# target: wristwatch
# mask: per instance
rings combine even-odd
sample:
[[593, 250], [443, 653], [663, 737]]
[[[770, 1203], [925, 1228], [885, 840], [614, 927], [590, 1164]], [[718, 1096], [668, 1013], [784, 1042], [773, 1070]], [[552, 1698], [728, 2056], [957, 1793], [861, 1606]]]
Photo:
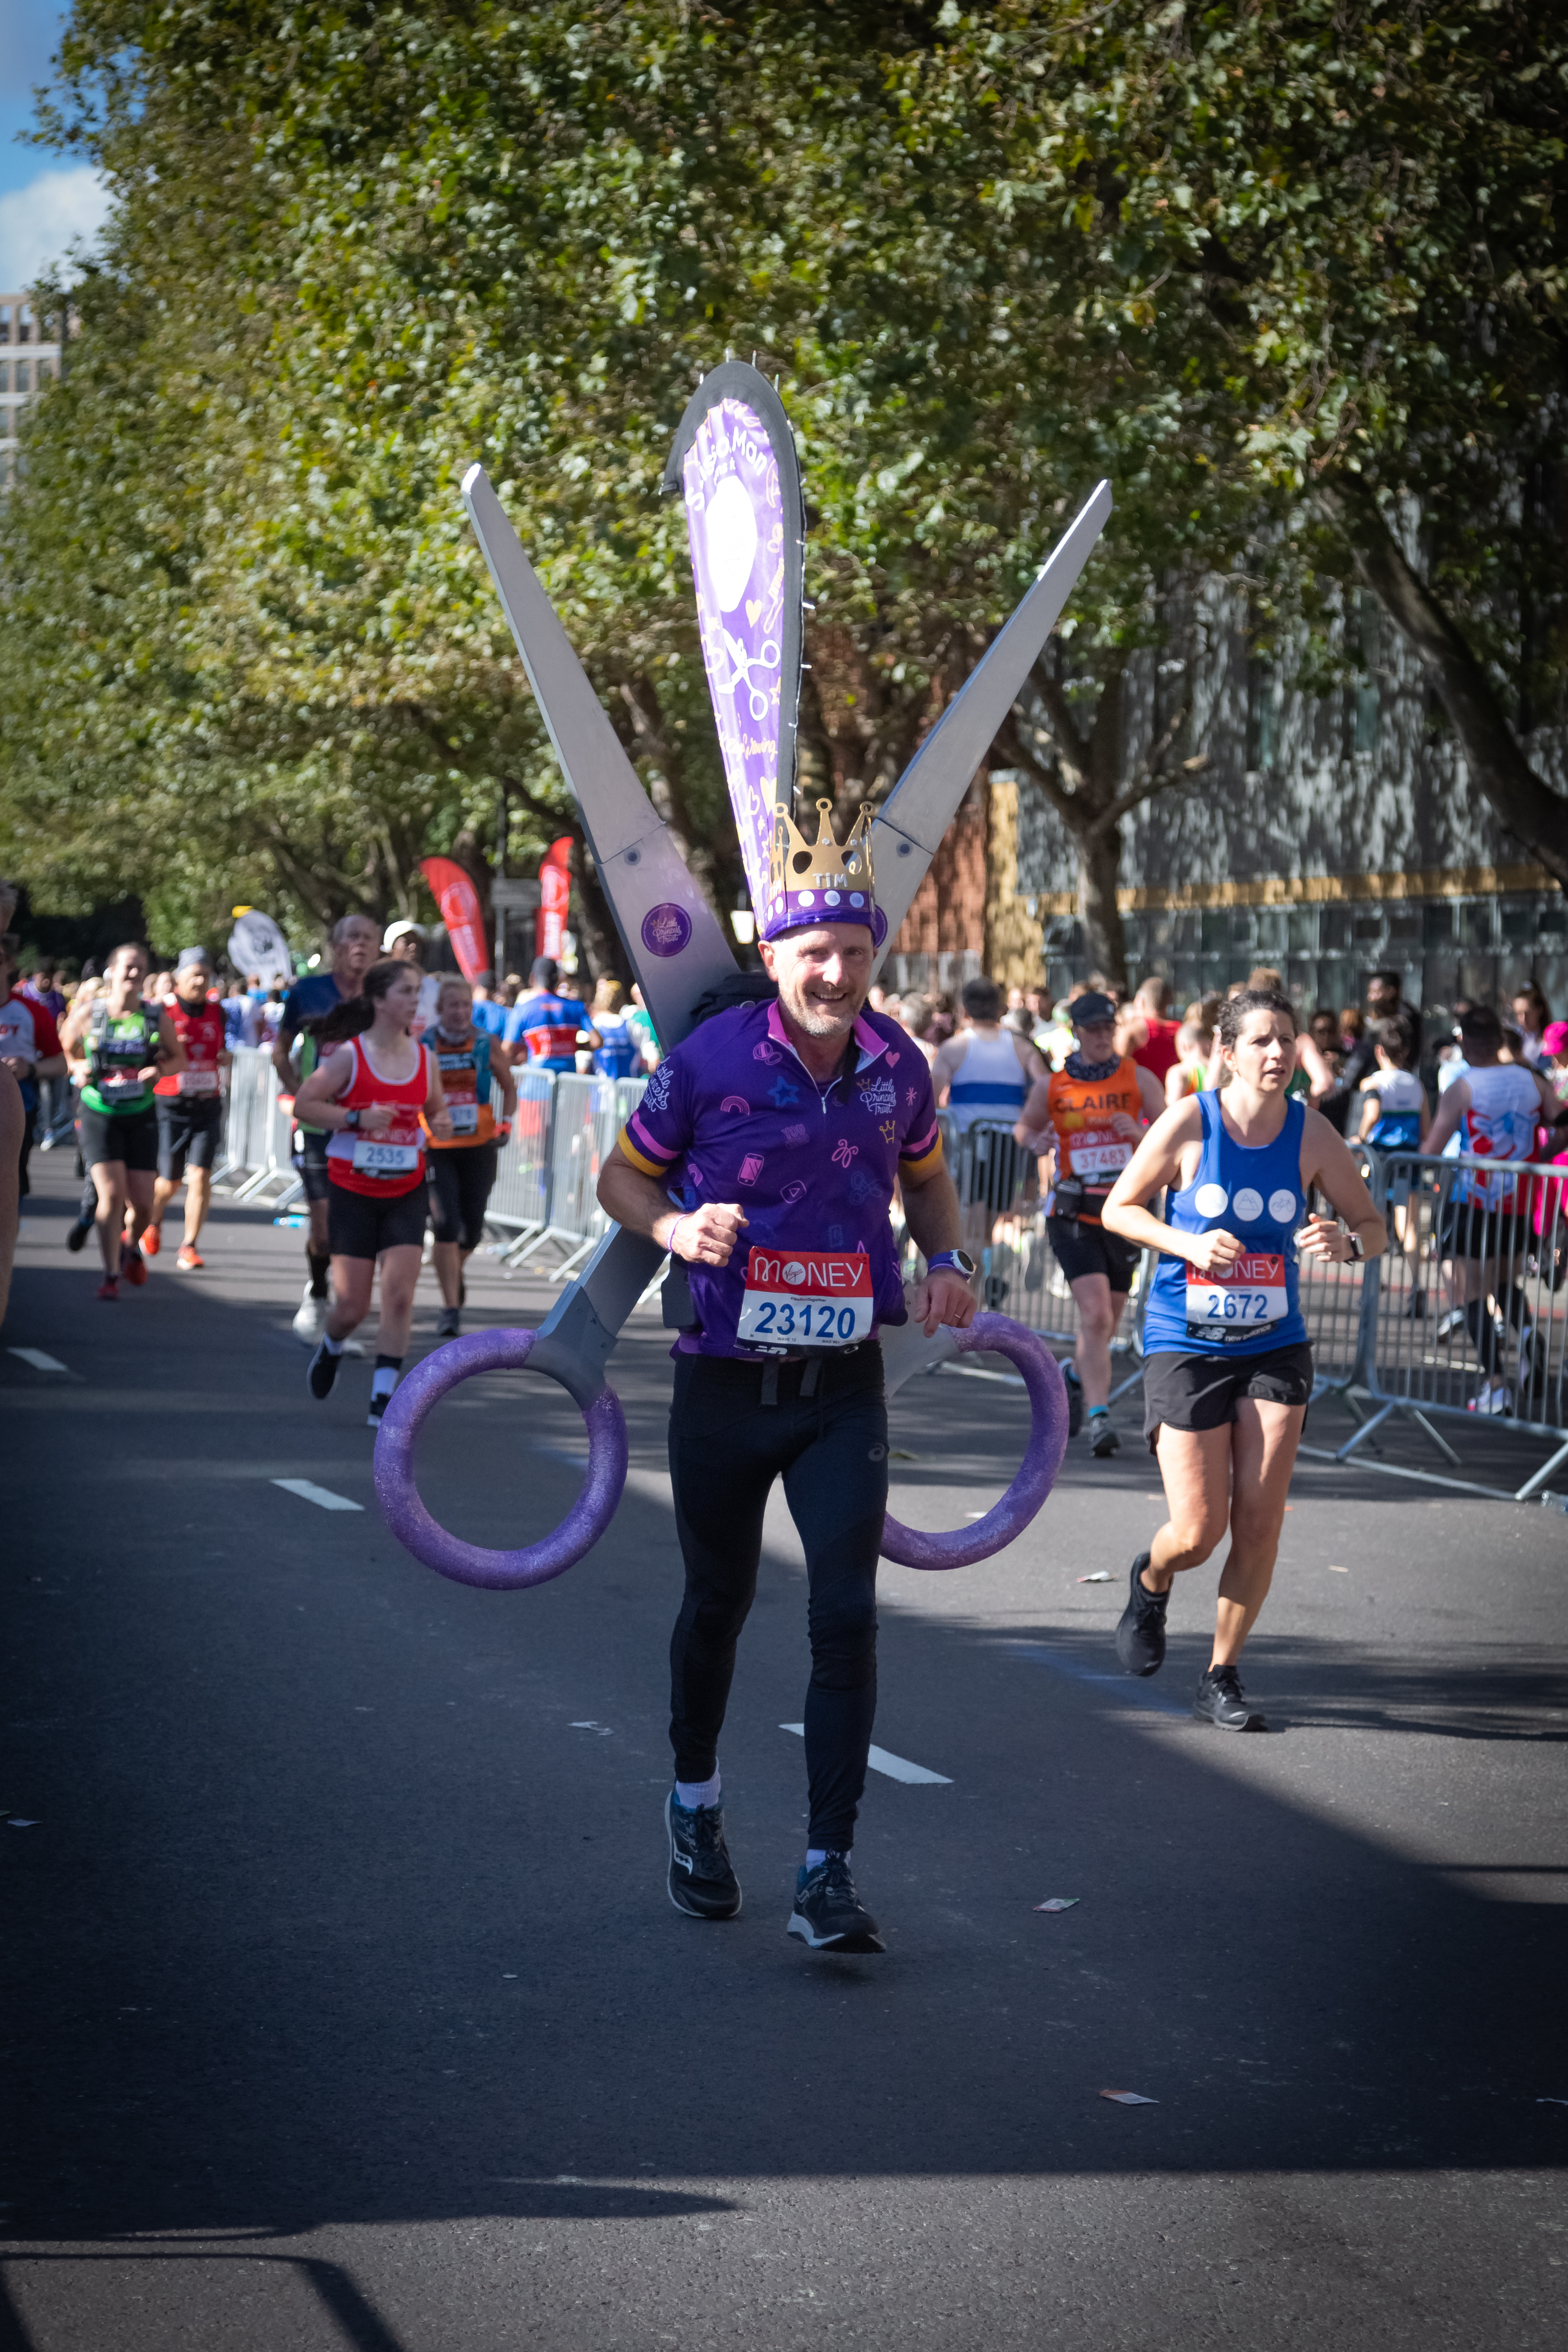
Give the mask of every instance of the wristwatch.
[[966, 1251], [960, 1249], [938, 1253], [927, 1260], [927, 1273], [942, 1270], [952, 1270], [967, 1280], [973, 1278], [976, 1271], [976, 1262]]
[[1364, 1264], [1365, 1258], [1364, 1245], [1358, 1232], [1353, 1229], [1347, 1229], [1347, 1237], [1350, 1246], [1352, 1261]]
[[360, 1123], [360, 1111], [352, 1108], [345, 1110], [343, 1131], [356, 1129]]

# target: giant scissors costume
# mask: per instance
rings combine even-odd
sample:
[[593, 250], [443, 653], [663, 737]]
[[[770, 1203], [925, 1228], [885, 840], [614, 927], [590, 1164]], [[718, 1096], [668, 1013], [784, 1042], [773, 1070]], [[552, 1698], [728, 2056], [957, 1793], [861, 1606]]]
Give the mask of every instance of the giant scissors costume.
[[[753, 367], [728, 362], [704, 378], [680, 422], [664, 483], [685, 493], [704, 661], [759, 933], [765, 938], [806, 923], [869, 919], [879, 954], [900, 926], [958, 805], [1072, 590], [1111, 509], [1108, 484], [1098, 485], [982, 661], [929, 734], [871, 824], [863, 812], [840, 848], [823, 802], [815, 842], [797, 830], [791, 812], [803, 633], [804, 510], [795, 443], [776, 392]], [[665, 1255], [652, 1240], [613, 1225], [538, 1330], [497, 1329], [453, 1340], [432, 1353], [403, 1381], [386, 1411], [375, 1448], [376, 1490], [392, 1531], [423, 1563], [459, 1581], [497, 1589], [541, 1583], [574, 1564], [605, 1533], [622, 1495], [627, 1463], [626, 1421], [605, 1370], [625, 1320], [656, 1276]], [[482, 468], [472, 467], [462, 492], [651, 1018], [667, 1051], [689, 1034], [699, 1001], [737, 971], [728, 942], [631, 765]], [[589, 1469], [578, 1500], [554, 1532], [513, 1550], [481, 1549], [439, 1528], [420, 1501], [412, 1473], [416, 1437], [435, 1403], [463, 1379], [522, 1364], [557, 1379], [579, 1404], [589, 1434]], [[1031, 1435], [1022, 1467], [1001, 1500], [973, 1528], [934, 1536], [885, 1519], [882, 1552], [905, 1566], [950, 1569], [984, 1558], [1016, 1538], [1047, 1497], [1066, 1445], [1067, 1403], [1057, 1363], [1038, 1338], [1005, 1316], [982, 1312], [968, 1328], [881, 1327], [887, 1392], [951, 1355], [977, 1349], [1005, 1353], [1021, 1371], [1031, 1402]]]

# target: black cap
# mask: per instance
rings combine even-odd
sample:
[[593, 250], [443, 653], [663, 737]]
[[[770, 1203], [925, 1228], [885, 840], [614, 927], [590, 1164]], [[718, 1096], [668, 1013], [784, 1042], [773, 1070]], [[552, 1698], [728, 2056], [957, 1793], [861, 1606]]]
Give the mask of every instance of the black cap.
[[1074, 999], [1068, 1007], [1068, 1015], [1075, 1028], [1103, 1023], [1115, 1023], [1118, 1010], [1112, 1001], [1103, 993], [1089, 991]]

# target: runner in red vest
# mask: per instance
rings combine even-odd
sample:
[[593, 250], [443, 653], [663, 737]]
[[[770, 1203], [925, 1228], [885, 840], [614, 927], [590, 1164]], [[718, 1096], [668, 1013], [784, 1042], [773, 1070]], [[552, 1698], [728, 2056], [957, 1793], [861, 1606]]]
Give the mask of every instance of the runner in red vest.
[[205, 1263], [196, 1246], [210, 1202], [211, 1174], [223, 1129], [222, 1071], [229, 1066], [224, 1010], [213, 991], [214, 967], [205, 950], [190, 947], [178, 955], [174, 995], [165, 1007], [185, 1053], [185, 1068], [159, 1078], [153, 1088], [158, 1126], [158, 1170], [152, 1216], [142, 1241], [142, 1254], [149, 1258], [160, 1253], [163, 1217], [183, 1179], [186, 1188], [184, 1236], [175, 1264], [182, 1270], [199, 1270]]
[[395, 1386], [406, 1348], [426, 1223], [426, 1187], [424, 1117], [433, 1138], [445, 1143], [453, 1133], [435, 1056], [411, 1036], [423, 976], [412, 963], [384, 960], [364, 974], [362, 995], [326, 1017], [316, 1031], [322, 1057], [296, 1097], [296, 1117], [326, 1131], [332, 1297], [325, 1331], [307, 1368], [310, 1392], [321, 1402], [331, 1392], [346, 1339], [368, 1313], [378, 1259], [381, 1266], [381, 1315], [368, 1423], [376, 1429]]

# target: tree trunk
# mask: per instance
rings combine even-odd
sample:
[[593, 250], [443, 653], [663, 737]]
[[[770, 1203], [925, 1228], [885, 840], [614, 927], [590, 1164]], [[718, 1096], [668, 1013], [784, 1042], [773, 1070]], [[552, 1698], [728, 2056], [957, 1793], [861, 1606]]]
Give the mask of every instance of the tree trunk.
[[1538, 856], [1562, 887], [1568, 887], [1568, 799], [1553, 791], [1532, 771], [1513, 733], [1492, 684], [1456, 624], [1407, 562], [1390, 529], [1370, 499], [1340, 478], [1320, 484], [1317, 496], [1350, 547], [1357, 575], [1416, 653], [1455, 729], [1472, 776], [1504, 826]]
[[1089, 966], [1124, 992], [1129, 984], [1125, 931], [1117, 897], [1121, 846], [1119, 825], [1075, 833], [1079, 863], [1079, 905]]

